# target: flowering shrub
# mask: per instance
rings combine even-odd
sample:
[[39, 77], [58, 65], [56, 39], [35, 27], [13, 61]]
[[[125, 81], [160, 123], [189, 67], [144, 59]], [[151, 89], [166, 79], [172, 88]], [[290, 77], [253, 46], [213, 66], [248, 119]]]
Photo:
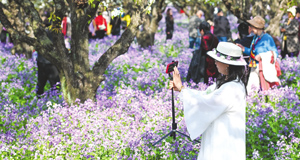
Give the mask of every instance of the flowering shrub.
[[[37, 68], [35, 60], [27, 60], [23, 57], [14, 56], [10, 54], [11, 45], [0, 45], [0, 79], [1, 83], [0, 92], [0, 153], [1, 159], [196, 159], [201, 145], [178, 134], [175, 142], [172, 137], [168, 137], [156, 146], [152, 145], [165, 135], [171, 130], [171, 91], [167, 87], [169, 76], [165, 73], [166, 65], [173, 60], [179, 60], [179, 70], [184, 81], [187, 74], [187, 70], [192, 56], [192, 50], [188, 49], [188, 32], [185, 28], [175, 25], [175, 31], [172, 40], [165, 41], [165, 25], [162, 20], [159, 28], [160, 32], [156, 34], [155, 46], [142, 50], [135, 41], [130, 47], [127, 53], [115, 59], [108, 68], [105, 74], [106, 80], [99, 85], [95, 102], [88, 100], [82, 103], [78, 101], [70, 106], [65, 103], [60, 92], [50, 90], [50, 85], [46, 86], [46, 93], [41, 99], [37, 99], [35, 93], [35, 86], [37, 82]], [[280, 62], [282, 71], [282, 86], [268, 91], [256, 93], [249, 93], [247, 100], [246, 122], [247, 145], [247, 159], [300, 159], [299, 134], [299, 72], [300, 62], [294, 57]], [[89, 46], [90, 54], [89, 58], [91, 67], [102, 54], [116, 41], [118, 37], [107, 37], [101, 40], [91, 41]], [[176, 121], [178, 125], [178, 131], [188, 134], [183, 117], [183, 106], [177, 97], [178, 93], [175, 93], [175, 101]], [[208, 87], [202, 83], [197, 84], [184, 82], [184, 84], [201, 91]]]

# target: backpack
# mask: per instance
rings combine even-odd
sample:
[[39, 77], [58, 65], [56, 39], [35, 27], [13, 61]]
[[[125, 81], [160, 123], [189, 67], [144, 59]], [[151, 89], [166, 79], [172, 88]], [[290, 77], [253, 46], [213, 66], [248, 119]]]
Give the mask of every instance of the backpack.
[[121, 21], [121, 25], [122, 29], [128, 28], [127, 27], [127, 21]]

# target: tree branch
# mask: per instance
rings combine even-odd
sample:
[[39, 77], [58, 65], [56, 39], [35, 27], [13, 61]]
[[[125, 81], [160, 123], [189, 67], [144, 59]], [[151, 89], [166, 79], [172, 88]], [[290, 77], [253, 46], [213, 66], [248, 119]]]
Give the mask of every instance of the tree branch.
[[33, 3], [29, 0], [15, 0], [16, 3], [22, 7], [27, 15], [31, 15], [32, 17], [30, 21], [31, 21], [32, 28], [34, 33], [34, 35], [37, 39], [37, 43], [33, 45], [38, 52], [40, 54], [50, 61], [51, 62], [60, 70], [62, 67], [62, 61], [67, 59], [58, 54], [57, 53], [57, 49], [50, 40], [47, 35], [45, 28], [42, 27], [43, 23], [37, 11], [34, 7]]
[[96, 6], [94, 7], [93, 7], [90, 5], [89, 4], [86, 10], [86, 16], [84, 17], [85, 21], [86, 22], [93, 19], [95, 15], [99, 5], [101, 2], [101, 1], [94, 0], [92, 4]]
[[65, 1], [63, 0], [54, 0], [55, 8], [55, 15], [61, 18], [59, 19], [57, 18], [56, 20], [52, 22], [54, 27], [58, 27], [59, 28], [59, 32], [52, 32], [53, 38], [53, 42], [57, 49], [59, 54], [63, 57], [61, 58], [66, 58], [68, 53], [68, 51], [65, 45], [64, 37], [62, 33], [61, 31], [60, 33], [61, 25], [63, 19], [66, 15], [67, 7], [66, 9]]
[[232, 7], [235, 6], [231, 4], [233, 3], [228, 0], [222, 0], [228, 10], [232, 13], [239, 19], [243, 21], [245, 21], [249, 19], [250, 17], [250, 15], [243, 11], [241, 11], [241, 8], [236, 8]]
[[137, 28], [142, 24], [143, 18], [145, 13], [142, 12], [147, 4], [145, 1], [144, 4], [139, 4], [142, 6], [134, 6], [133, 4], [131, 10], [134, 11], [132, 15], [131, 23], [114, 45], [107, 50], [98, 60], [94, 66], [92, 70], [95, 76], [99, 76], [103, 75], [109, 64], [117, 57], [127, 52], [130, 45], [133, 41], [139, 29]]
[[19, 39], [21, 41], [28, 43], [30, 45], [34, 45], [36, 43], [36, 39], [29, 37], [24, 34], [21, 33], [14, 29], [13, 28], [12, 24], [10, 22], [4, 13], [2, 6], [0, 6], [0, 20], [3, 25], [11, 35], [13, 39]]

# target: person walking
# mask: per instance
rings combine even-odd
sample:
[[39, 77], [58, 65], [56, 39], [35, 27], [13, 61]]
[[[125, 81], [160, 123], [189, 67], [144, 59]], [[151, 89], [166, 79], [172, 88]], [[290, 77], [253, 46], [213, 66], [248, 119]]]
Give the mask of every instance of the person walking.
[[213, 32], [216, 37], [217, 35], [218, 40], [221, 42], [227, 42], [228, 38], [228, 37], [230, 34], [230, 26], [229, 22], [227, 18], [222, 15], [224, 15], [222, 10], [221, 8], [217, 8], [217, 15], [215, 19], [214, 20], [214, 32]]
[[166, 34], [167, 32], [166, 39], [169, 40], [167, 39], [172, 39], [174, 28], [174, 20], [172, 10], [170, 8], [167, 10], [166, 23]]
[[203, 11], [201, 10], [199, 10], [195, 15], [190, 18], [188, 29], [189, 33], [189, 48], [193, 49], [195, 45], [195, 50], [197, 50], [200, 48], [200, 44], [201, 38], [200, 40], [201, 35], [199, 30], [198, 28], [200, 25], [202, 21], [201, 18], [203, 14]]
[[200, 151], [197, 160], [246, 160], [246, 134], [245, 130], [246, 126], [245, 118], [246, 98], [247, 93], [246, 88], [247, 83], [245, 79], [245, 65], [247, 64], [243, 58], [241, 48], [230, 42], [220, 42], [215, 50], [206, 53], [215, 60], [215, 64], [218, 68], [219, 76], [216, 82], [204, 91], [200, 91], [183, 86], [179, 72], [176, 66], [174, 69], [173, 80], [169, 84], [169, 89], [180, 92], [179, 97], [181, 102], [183, 102], [184, 118], [190, 138], [193, 140], [202, 135]]
[[249, 79], [247, 87], [247, 91], [256, 91], [260, 90], [261, 86], [260, 80], [264, 77], [260, 77], [259, 62], [261, 59], [262, 54], [264, 54], [269, 51], [270, 51], [274, 54], [273, 57], [273, 61], [275, 61], [278, 56], [278, 53], [277, 48], [273, 39], [269, 34], [264, 32], [265, 20], [260, 16], [256, 16], [252, 19], [247, 21], [250, 25], [251, 29], [255, 35], [251, 43], [251, 44], [250, 48], [244, 46], [240, 44], [235, 44], [239, 46], [246, 55], [250, 56], [249, 62], [250, 72]]
[[286, 56], [287, 55], [290, 57], [296, 57], [298, 56], [299, 48], [298, 32], [299, 30], [299, 23], [297, 19], [295, 19], [296, 13], [296, 8], [292, 7], [287, 10], [288, 18], [284, 23], [280, 31], [284, 34], [282, 42], [282, 47], [283, 49], [281, 53], [282, 58], [283, 60]]

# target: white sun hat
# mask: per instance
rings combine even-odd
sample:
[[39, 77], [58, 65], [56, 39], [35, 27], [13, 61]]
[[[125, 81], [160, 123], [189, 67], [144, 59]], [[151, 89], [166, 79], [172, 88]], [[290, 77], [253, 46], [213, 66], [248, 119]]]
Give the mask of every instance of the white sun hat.
[[295, 18], [296, 14], [296, 8], [294, 7], [292, 7], [288, 9], [287, 8], [287, 12], [290, 12]]
[[217, 48], [212, 50], [206, 53], [214, 59], [220, 62], [231, 65], [242, 66], [247, 65], [246, 61], [244, 59], [241, 48], [238, 46], [230, 42], [219, 42]]

